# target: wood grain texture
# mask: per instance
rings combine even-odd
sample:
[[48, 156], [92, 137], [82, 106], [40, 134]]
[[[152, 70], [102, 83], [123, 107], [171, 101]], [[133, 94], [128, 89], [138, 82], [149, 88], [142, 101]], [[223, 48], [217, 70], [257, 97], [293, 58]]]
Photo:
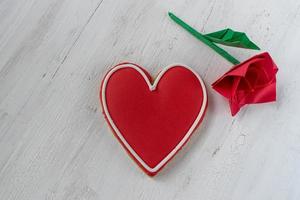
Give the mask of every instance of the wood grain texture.
[[[240, 199], [253, 200], [261, 199], [296, 200], [300, 199], [300, 128], [299, 124], [300, 102], [299, 50], [300, 38], [300, 2], [296, 0], [279, 1], [261, 0], [244, 1], [230, 0], [141, 1], [75, 0], [1, 0], [0, 5], [0, 200], [18, 199], [33, 200], [108, 199], [140, 199], [144, 200], [157, 199], [207, 199], [211, 200]], [[126, 154], [111, 133], [101, 114], [98, 95], [101, 80], [108, 69], [115, 64], [125, 60], [132, 61], [145, 67], [154, 75], [166, 65], [176, 62], [187, 64], [200, 74], [208, 86], [209, 100], [208, 112], [201, 127], [197, 130], [187, 145], [156, 178], [148, 178]], [[226, 100], [213, 91], [209, 85], [218, 77], [229, 69], [231, 65], [168, 19], [166, 12], [170, 10], [202, 32], [206, 33], [228, 27], [245, 32], [266, 51], [270, 52], [279, 67], [278, 80], [278, 101], [274, 103], [244, 107], [236, 117], [231, 117]], [[243, 60], [258, 52], [229, 48], [227, 49], [239, 59]]]

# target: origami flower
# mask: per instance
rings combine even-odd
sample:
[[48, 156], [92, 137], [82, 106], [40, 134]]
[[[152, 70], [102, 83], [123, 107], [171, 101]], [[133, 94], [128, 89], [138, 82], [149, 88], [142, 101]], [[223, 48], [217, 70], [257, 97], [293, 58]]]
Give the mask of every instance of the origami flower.
[[202, 34], [173, 14], [169, 11], [169, 15], [172, 20], [216, 52], [235, 66], [214, 83], [211, 85], [215, 90], [225, 97], [229, 99], [232, 117], [240, 110], [240, 108], [246, 104], [250, 104], [270, 102], [276, 100], [276, 74], [278, 70], [270, 55], [266, 52], [255, 56], [243, 62], [242, 63], [222, 48], [215, 44], [219, 44], [234, 47], [257, 50], [261, 49], [247, 37], [246, 33], [240, 32], [230, 29], [226, 29], [206, 34]]
[[255, 56], [235, 66], [215, 82], [211, 86], [219, 93], [230, 100], [229, 101], [232, 117], [240, 110], [240, 108], [246, 104], [250, 104], [270, 102], [276, 100], [276, 74], [278, 70], [276, 65], [269, 54], [266, 52]]

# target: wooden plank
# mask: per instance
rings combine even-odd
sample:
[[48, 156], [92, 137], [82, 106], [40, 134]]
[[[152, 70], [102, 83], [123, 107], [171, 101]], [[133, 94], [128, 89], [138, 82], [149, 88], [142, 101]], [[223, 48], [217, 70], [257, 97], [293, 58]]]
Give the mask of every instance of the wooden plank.
[[[77, 0], [51, 1], [3, 0], [0, 5], [0, 199], [217, 199], [299, 199], [300, 171], [300, 130], [298, 124], [300, 92], [300, 79], [296, 71], [300, 64], [298, 57], [298, 45], [300, 41], [300, 2], [295, 0], [279, 1], [194, 1], [105, 1], [100, 0], [82, 1]], [[188, 144], [164, 170], [155, 178], [147, 178], [129, 158], [112, 135], [101, 114], [98, 97], [100, 82], [106, 71], [115, 64], [124, 60], [133, 61], [145, 67], [154, 75], [166, 65], [176, 62], [185, 63], [197, 71], [207, 84], [209, 96], [209, 106], [207, 116]], [[262, 49], [270, 52], [279, 66], [278, 83], [278, 101], [274, 103], [249, 106], [242, 109], [236, 117], [232, 118], [229, 113], [228, 103], [211, 89], [210, 84], [232, 66], [223, 59], [169, 20], [166, 14], [169, 9], [202, 32], [210, 32], [227, 27], [246, 32]], [[230, 48], [229, 51], [242, 61], [258, 52]]]

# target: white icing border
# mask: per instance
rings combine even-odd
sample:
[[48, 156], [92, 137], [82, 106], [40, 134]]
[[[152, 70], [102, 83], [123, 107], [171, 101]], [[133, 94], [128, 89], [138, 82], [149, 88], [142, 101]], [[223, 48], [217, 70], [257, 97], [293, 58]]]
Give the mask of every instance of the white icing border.
[[[185, 65], [176, 63], [168, 66], [161, 71], [158, 75], [153, 84], [150, 83], [150, 81], [142, 69], [135, 65], [130, 63], [125, 63], [116, 66], [109, 71], [106, 75], [103, 81], [101, 90], [102, 94], [102, 103], [105, 114], [112, 128], [123, 143], [135, 159], [148, 171], [152, 173], [156, 172], [170, 160], [176, 153], [185, 143], [188, 139], [194, 130], [201, 119], [201, 118], [204, 113], [206, 107], [207, 101], [207, 94], [205, 86], [202, 80], [198, 74], [194, 70], [189, 67]], [[158, 83], [163, 75], [172, 67], [182, 67], [187, 69], [191, 71], [198, 79], [201, 85], [203, 93], [203, 100], [201, 108], [196, 119], [188, 131], [183, 138], [171, 152], [159, 163], [153, 168], [147, 165], [131, 147], [127, 142], [120, 132], [117, 127], [114, 123], [108, 111], [105, 94], [107, 83], [112, 74], [118, 70], [124, 68], [132, 68], [139, 72], [147, 83], [149, 87], [150, 91], [154, 91]]]

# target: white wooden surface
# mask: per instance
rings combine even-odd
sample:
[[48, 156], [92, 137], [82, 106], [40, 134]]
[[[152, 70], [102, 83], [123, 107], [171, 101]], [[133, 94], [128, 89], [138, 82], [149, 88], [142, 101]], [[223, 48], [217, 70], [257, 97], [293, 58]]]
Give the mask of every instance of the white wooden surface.
[[[253, 0], [249, 1], [229, 0], [208, 0], [162, 1], [134, 0], [118, 1], [96, 0], [0, 0], [0, 200], [21, 199], [31, 200], [86, 199], [176, 199], [211, 199], [216, 200], [239, 199], [275, 199], [281, 200], [300, 199], [300, 127], [299, 123], [300, 103], [300, 62], [299, 55], [300, 33], [300, 1], [296, 0]], [[148, 178], [127, 155], [112, 135], [101, 114], [98, 96], [100, 81], [108, 68], [124, 60], [133, 61], [145, 67], [154, 75], [164, 66], [174, 62], [185, 63], [197, 71], [208, 85], [209, 101], [208, 113], [202, 125], [195, 133], [188, 144], [156, 178]], [[227, 101], [211, 89], [210, 84], [218, 77], [230, 68], [230, 64], [172, 22], [166, 14], [169, 9], [202, 32], [209, 32], [229, 27], [245, 32], [265, 50], [270, 52], [279, 67], [278, 80], [278, 102], [245, 107], [235, 118], [230, 116]], [[258, 52], [230, 48], [229, 51], [242, 61]]]

